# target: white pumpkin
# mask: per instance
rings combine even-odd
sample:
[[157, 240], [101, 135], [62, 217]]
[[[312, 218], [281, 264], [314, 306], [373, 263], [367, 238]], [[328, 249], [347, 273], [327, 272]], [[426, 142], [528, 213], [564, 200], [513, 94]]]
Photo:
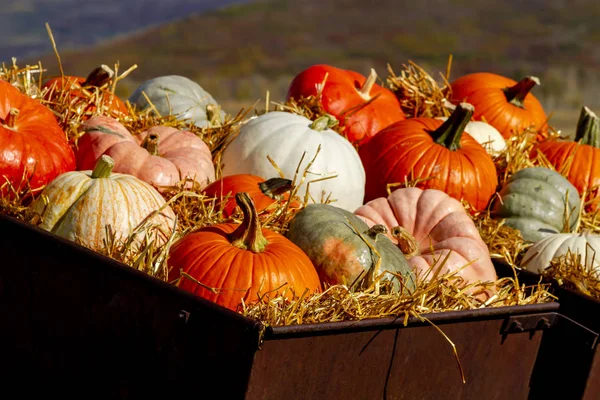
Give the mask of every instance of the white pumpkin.
[[[107, 239], [106, 226], [110, 226], [117, 240], [126, 240], [138, 225], [152, 213], [164, 206], [161, 212], [153, 217], [150, 222], [159, 228], [153, 231], [151, 239], [156, 239], [159, 244], [166, 242], [172, 231], [175, 215], [162, 196], [149, 184], [131, 175], [115, 173], [111, 173], [114, 162], [109, 156], [103, 154], [93, 170], [77, 171], [68, 172], [60, 175], [44, 188], [42, 195], [33, 202], [32, 207], [41, 217], [40, 228], [95, 250], [103, 248], [103, 242]], [[133, 243], [133, 249], [143, 240], [142, 231]]]
[[[298, 195], [304, 198], [307, 188], [307, 182], [314, 181], [308, 188], [310, 195], [309, 202], [322, 203], [331, 193], [331, 204], [352, 212], [363, 203], [366, 178], [364, 169], [358, 153], [348, 140], [336, 132], [322, 125], [327, 124], [326, 117], [314, 122], [303, 116], [281, 111], [273, 111], [249, 120], [243, 124], [237, 137], [231, 141], [222, 154], [222, 176], [244, 173], [265, 177], [271, 177], [278, 172], [268, 159], [269, 155], [286, 177], [293, 180], [299, 165], [297, 184], [308, 164], [315, 156], [320, 145], [321, 149], [310, 169], [305, 182], [298, 188]], [[315, 182], [316, 179], [334, 175], [335, 177]], [[301, 165], [300, 162], [306, 151]]]
[[151, 107], [146, 96], [161, 116], [175, 115], [178, 120], [189, 121], [201, 128], [221, 125], [224, 119], [224, 114], [215, 99], [197, 83], [184, 76], [174, 75], [167, 75], [154, 78], [143, 82], [129, 98], [129, 102], [141, 110], [145, 110]]
[[568, 253], [581, 255], [582, 262], [585, 258], [585, 267], [589, 270], [595, 270], [600, 272], [600, 235], [594, 235], [585, 231], [582, 233], [562, 233], [549, 236], [537, 242], [529, 248], [523, 258], [521, 266], [534, 272], [541, 273], [550, 266], [551, 261]]
[[[482, 121], [471, 121], [466, 125], [465, 131], [484, 147], [491, 156], [497, 156], [505, 150], [507, 146], [506, 142], [501, 133], [493, 126]], [[448, 117], [438, 117], [438, 119], [445, 121]]]

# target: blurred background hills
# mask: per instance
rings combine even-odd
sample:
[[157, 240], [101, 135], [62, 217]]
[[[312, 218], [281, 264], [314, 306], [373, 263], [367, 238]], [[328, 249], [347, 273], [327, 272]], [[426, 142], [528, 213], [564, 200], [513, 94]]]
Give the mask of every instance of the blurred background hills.
[[600, 112], [600, 16], [600, 2], [589, 0], [506, 0], [501, 2], [492, 0], [425, 0], [418, 2], [402, 0], [380, 0], [376, 2], [349, 0], [168, 0], [91, 1], [85, 0], [12, 0], [0, 10], [0, 31], [4, 39], [0, 49], [0, 59], [5, 62], [16, 56], [19, 65], [41, 62], [49, 75], [59, 74], [57, 64], [44, 24], [50, 22], [65, 72], [72, 75], [85, 75], [99, 64], [113, 65], [119, 61], [121, 71], [135, 64], [139, 67], [118, 86], [119, 95], [126, 97], [144, 80], [160, 75], [179, 74], [195, 80], [221, 102], [227, 112], [234, 114], [258, 100], [264, 101], [267, 89], [272, 101], [282, 101], [292, 77], [312, 64], [326, 63], [366, 74], [373, 66], [385, 80], [388, 63], [396, 72], [410, 59], [437, 77], [445, 71], [449, 54], [454, 55], [450, 79], [469, 72], [490, 71], [518, 79], [526, 75], [537, 75], [543, 84], [533, 92], [543, 103], [555, 126], [568, 130], [573, 129], [580, 108], [584, 104]]

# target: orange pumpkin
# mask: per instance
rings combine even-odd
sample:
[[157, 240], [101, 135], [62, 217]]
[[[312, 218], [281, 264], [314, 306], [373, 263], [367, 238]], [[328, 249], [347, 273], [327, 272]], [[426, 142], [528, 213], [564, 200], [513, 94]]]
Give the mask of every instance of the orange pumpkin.
[[537, 144], [530, 155], [535, 158], [539, 152], [543, 153], [556, 170], [568, 179], [582, 196], [587, 190], [586, 202], [590, 202], [586, 208], [591, 211], [597, 209], [600, 202], [600, 159], [600, 119], [587, 107], [582, 108], [578, 123], [574, 141], [568, 140], [551, 139]]
[[53, 113], [36, 99], [31, 98], [21, 92], [7, 81], [0, 80], [0, 150], [0, 193], [11, 197], [16, 193], [26, 190], [27, 183], [34, 193], [41, 191], [44, 186], [63, 173], [75, 170], [75, 157], [64, 132], [58, 124]]
[[547, 120], [548, 118], [541, 104], [531, 91], [539, 83], [539, 79], [535, 77], [526, 77], [518, 82], [506, 77], [497, 74], [480, 72], [465, 75], [450, 83], [451, 95], [451, 102], [457, 104], [461, 102], [468, 102], [475, 107], [473, 118], [477, 120], [484, 120], [498, 130], [505, 139], [518, 134], [529, 128], [538, 131], [538, 139], [546, 138], [548, 129]]
[[[217, 203], [220, 207], [225, 218], [230, 217], [235, 211], [237, 206], [235, 195], [240, 192], [247, 192], [252, 199], [258, 213], [277, 203], [279, 196], [286, 200], [289, 196], [289, 191], [292, 187], [292, 180], [277, 177], [266, 180], [264, 178], [250, 174], [235, 174], [226, 176], [211, 183], [203, 191], [206, 196], [213, 198], [217, 198]], [[297, 207], [298, 203], [294, 201], [291, 205]]]
[[377, 132], [395, 122], [406, 119], [396, 95], [388, 89], [376, 84], [377, 74], [372, 68], [368, 78], [355, 71], [341, 69], [328, 65], [314, 65], [303, 71], [294, 78], [288, 90], [288, 97], [297, 99], [301, 97], [316, 96], [319, 91], [319, 85], [325, 82], [324, 86], [320, 89], [321, 95], [320, 100], [324, 111], [336, 117], [344, 129], [343, 134], [354, 144], [361, 145], [369, 141]]
[[97, 114], [96, 102], [91, 103], [90, 100], [94, 96], [102, 97], [102, 103], [106, 110], [101, 110], [103, 115], [108, 115], [116, 117], [128, 114], [128, 108], [124, 102], [107, 88], [103, 86], [112, 79], [113, 73], [109, 68], [104, 65], [93, 70], [87, 77], [73, 76], [62, 76], [54, 77], [46, 81], [42, 86], [45, 90], [43, 99], [50, 103], [54, 103], [59, 102], [64, 104], [66, 96], [70, 103], [76, 107], [84, 107], [78, 113], [83, 116], [83, 120]]
[[259, 300], [258, 295], [268, 294], [271, 296], [284, 295], [288, 298], [302, 295], [306, 290], [310, 294], [321, 291], [321, 284], [316, 270], [308, 257], [301, 249], [279, 233], [260, 227], [258, 216], [251, 198], [246, 192], [236, 193], [237, 204], [243, 212], [244, 218], [242, 224], [219, 224], [202, 228], [186, 235], [177, 241], [171, 248], [168, 261], [170, 269], [169, 280], [176, 281], [180, 288], [235, 311], [241, 303], [249, 304]]
[[387, 185], [406, 182], [419, 179], [417, 186], [423, 189], [438, 189], [459, 200], [463, 199], [478, 211], [484, 209], [495, 192], [498, 184], [496, 169], [493, 161], [484, 148], [464, 130], [473, 113], [473, 106], [462, 102], [456, 108], [451, 116], [444, 122], [435, 118], [417, 117], [398, 122], [381, 131], [358, 150], [366, 172], [366, 192], [365, 201], [388, 196]]

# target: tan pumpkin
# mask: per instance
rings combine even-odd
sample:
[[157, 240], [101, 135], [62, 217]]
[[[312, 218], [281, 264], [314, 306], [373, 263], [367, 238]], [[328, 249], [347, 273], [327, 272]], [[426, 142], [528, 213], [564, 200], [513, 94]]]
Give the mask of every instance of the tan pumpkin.
[[[117, 240], [125, 240], [134, 233], [135, 228], [154, 212], [160, 210], [158, 214], [147, 221], [158, 229], [148, 231], [151, 240], [156, 240], [159, 245], [166, 242], [172, 233], [175, 215], [162, 196], [150, 185], [131, 175], [111, 173], [114, 162], [110, 157], [103, 155], [93, 170], [67, 172], [59, 176], [44, 188], [41, 196], [36, 199], [32, 205], [33, 210], [41, 215], [40, 228], [95, 250], [104, 249], [104, 242], [107, 238], [107, 226], [109, 226]], [[135, 238], [133, 248], [137, 247], [146, 234], [142, 228]]]
[[132, 135], [118, 120], [105, 116], [98, 116], [90, 119], [84, 125], [85, 133], [78, 141], [78, 148], [76, 152], [77, 166], [78, 170], [85, 170], [92, 169], [100, 156], [104, 154], [110, 156], [115, 161], [114, 172], [133, 175], [161, 190], [162, 187], [172, 186], [185, 179], [189, 179], [198, 182], [201, 188], [205, 187], [211, 182], [215, 180], [215, 171], [210, 150], [204, 141], [191, 132], [178, 130], [172, 127], [162, 126], [155, 126], [137, 135]]
[[364, 220], [370, 227], [379, 224], [386, 226], [389, 238], [398, 243], [396, 237], [402, 230], [397, 227], [405, 228], [418, 242], [418, 253], [407, 261], [420, 278], [430, 277], [432, 273], [432, 266], [439, 266], [450, 252], [441, 272], [456, 271], [467, 283], [493, 281], [497, 279], [496, 272], [491, 260], [488, 248], [481, 238], [478, 230], [460, 202], [438, 189], [399, 188], [386, 198], [381, 197], [370, 201], [356, 210], [355, 214]]

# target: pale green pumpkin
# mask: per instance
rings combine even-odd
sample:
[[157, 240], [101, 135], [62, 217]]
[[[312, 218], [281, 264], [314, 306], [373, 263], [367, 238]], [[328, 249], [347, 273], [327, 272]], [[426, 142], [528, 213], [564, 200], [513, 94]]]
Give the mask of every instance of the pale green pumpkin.
[[[368, 286], [377, 278], [392, 280], [397, 291], [404, 287], [409, 291], [415, 288], [415, 277], [409, 264], [403, 253], [385, 234], [385, 226], [377, 225], [371, 228], [361, 219], [347, 210], [327, 204], [311, 204], [295, 215], [285, 236], [306, 253], [313, 263], [322, 281], [330, 285], [343, 284], [350, 286], [354, 284], [356, 288]], [[403, 278], [401, 283], [394, 273]]]
[[492, 209], [492, 217], [498, 219], [505, 219], [505, 224], [519, 230], [526, 241], [536, 242], [550, 235], [563, 232], [565, 227], [565, 217], [568, 213], [568, 226], [571, 230], [575, 228], [580, 210], [580, 198], [577, 190], [567, 179], [557, 172], [544, 167], [533, 167], [520, 170], [512, 175], [499, 193], [500, 198], [495, 200]]
[[143, 82], [129, 98], [129, 102], [141, 110], [151, 109], [148, 98], [152, 104], [153, 108], [162, 116], [175, 115], [178, 120], [189, 121], [200, 128], [220, 126], [223, 122], [225, 115], [215, 99], [197, 83], [184, 76], [174, 75], [167, 75], [154, 78]]

